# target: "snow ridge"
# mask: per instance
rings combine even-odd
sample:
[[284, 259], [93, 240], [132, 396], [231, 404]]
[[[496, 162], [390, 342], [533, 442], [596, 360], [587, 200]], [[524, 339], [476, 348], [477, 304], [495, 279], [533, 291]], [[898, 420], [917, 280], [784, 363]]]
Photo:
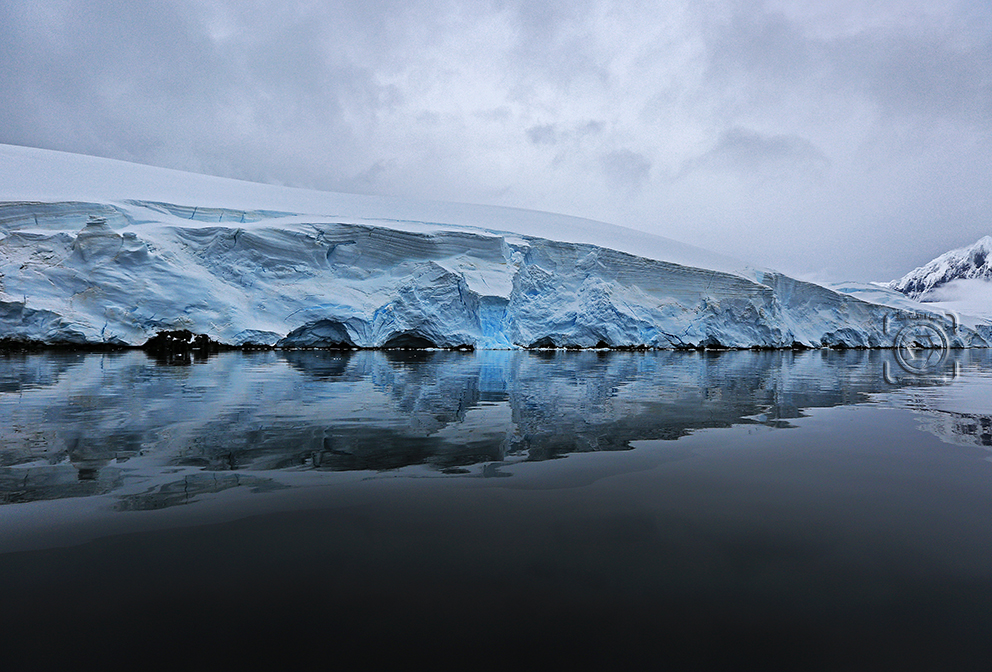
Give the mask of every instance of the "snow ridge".
[[925, 300], [928, 293], [955, 280], [979, 280], [992, 281], [992, 236], [985, 236], [972, 245], [949, 251], [898, 279], [890, 282], [887, 286], [916, 300]]

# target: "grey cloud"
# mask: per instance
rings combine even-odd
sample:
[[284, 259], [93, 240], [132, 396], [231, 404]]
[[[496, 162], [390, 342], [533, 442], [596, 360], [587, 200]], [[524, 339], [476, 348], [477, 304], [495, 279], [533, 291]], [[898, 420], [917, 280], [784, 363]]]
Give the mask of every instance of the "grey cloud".
[[579, 127], [578, 131], [577, 131], [580, 136], [589, 135], [598, 135], [602, 133], [606, 126], [604, 122], [595, 120], [591, 120]]
[[992, 40], [983, 44], [952, 47], [943, 40], [927, 40], [886, 35], [871, 40], [861, 36], [833, 45], [832, 58], [838, 77], [858, 84], [873, 99], [891, 113], [903, 116], [920, 116], [934, 118], [955, 116], [988, 124], [992, 121]]
[[756, 174], [767, 176], [784, 177], [794, 175], [797, 171], [807, 173], [820, 173], [829, 167], [830, 161], [817, 147], [807, 140], [800, 137], [787, 135], [764, 135], [735, 126], [723, 132], [715, 146], [704, 154], [685, 161], [680, 175], [702, 170], [738, 173], [743, 176], [752, 176]]
[[473, 117], [486, 121], [503, 123], [511, 120], [512, 116], [512, 111], [505, 105], [494, 109], [490, 109], [473, 112]]
[[637, 188], [648, 178], [652, 164], [645, 155], [626, 149], [619, 149], [604, 153], [600, 158], [601, 166], [609, 181], [613, 184], [628, 188]]
[[212, 39], [210, 20], [198, 20], [200, 5], [125, 3], [95, 0], [62, 4], [68, 11], [4, 17], [0, 42], [8, 46], [0, 76], [0, 88], [12, 94], [0, 97], [1, 141], [78, 151], [244, 178], [294, 183], [300, 186], [339, 188], [346, 181], [349, 161], [323, 162], [319, 155], [358, 155], [356, 135], [381, 112], [401, 104], [404, 94], [396, 85], [380, 83], [373, 68], [354, 60], [355, 35], [342, 28], [357, 21], [331, 21], [320, 5], [301, 10], [261, 2], [249, 10], [235, 4], [228, 14], [234, 28], [224, 40]]
[[589, 85], [601, 87], [610, 79], [606, 66], [593, 51], [594, 40], [590, 34], [597, 27], [590, 23], [597, 15], [597, 7], [603, 3], [592, 0], [547, 0], [540, 2], [525, 0], [513, 0], [496, 4], [508, 12], [516, 33], [516, 40], [510, 56], [518, 75], [517, 85], [513, 89], [513, 95], [518, 101], [529, 102], [534, 94], [534, 88], [538, 84], [571, 93], [576, 86]]
[[526, 130], [526, 134], [530, 143], [536, 145], [556, 145], [566, 142], [575, 142], [581, 138], [601, 135], [605, 128], [605, 123], [592, 120], [570, 128], [562, 129], [556, 124], [535, 125]]
[[815, 101], [829, 100], [829, 96], [864, 97], [888, 115], [924, 117], [959, 116], [985, 123], [992, 121], [992, 15], [986, 15], [984, 28], [965, 34], [958, 30], [967, 18], [963, 16], [952, 22], [954, 29], [935, 25], [927, 30], [904, 30], [887, 23], [852, 33], [826, 37], [810, 34], [804, 26], [776, 12], [765, 13], [751, 7], [739, 9], [725, 22], [712, 22], [706, 36], [708, 47], [708, 79], [715, 88], [734, 91], [750, 106], [765, 105], [786, 94], [803, 92]]
[[366, 169], [349, 179], [345, 180], [345, 184], [349, 186], [351, 191], [366, 192], [370, 189], [378, 185], [382, 176], [394, 167], [395, 161], [382, 159], [375, 162]]
[[720, 83], [744, 75], [759, 81], [767, 77], [792, 82], [814, 76], [820, 64], [815, 58], [816, 44], [804, 36], [799, 27], [789, 22], [781, 14], [766, 14], [750, 11], [735, 12], [726, 23], [717, 23], [711, 27], [707, 36], [709, 76]]
[[552, 145], [557, 144], [558, 134], [553, 124], [534, 126], [527, 129], [526, 133], [529, 141], [535, 145]]
[[755, 251], [768, 266], [787, 266], [797, 256], [780, 241], [803, 240], [802, 264], [811, 258], [834, 260], [836, 274], [876, 280], [871, 265], [888, 265], [882, 280], [895, 275], [904, 251], [877, 246], [870, 258], [842, 243], [868, 232], [883, 240], [898, 222], [920, 242], [932, 231], [954, 231], [956, 244], [988, 227], [988, 185], [992, 180], [992, 6], [987, 2], [864, 2], [796, 3], [784, 0], [655, 3], [651, 2], [486, 0], [478, 3], [429, 0], [342, 0], [332, 3], [214, 0], [125, 3], [114, 0], [36, 0], [0, 3], [0, 142], [46, 147], [293, 186], [480, 202], [566, 212], [638, 227], [746, 256]]

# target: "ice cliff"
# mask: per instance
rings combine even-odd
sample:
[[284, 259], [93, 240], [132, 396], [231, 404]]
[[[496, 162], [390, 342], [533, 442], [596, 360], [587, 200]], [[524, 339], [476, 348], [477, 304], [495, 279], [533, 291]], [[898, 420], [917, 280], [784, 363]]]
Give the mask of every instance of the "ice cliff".
[[[255, 185], [24, 148], [0, 148], [0, 337], [47, 342], [141, 344], [162, 330], [185, 329], [234, 345], [253, 343], [291, 347], [466, 347], [487, 349], [523, 347], [889, 347], [901, 325], [921, 317], [912, 311], [873, 303], [774, 272], [748, 269], [729, 260], [646, 234], [572, 218], [498, 208], [400, 203]], [[925, 317], [944, 323], [954, 346], [987, 346], [980, 333], [935, 314]], [[70, 175], [61, 184], [52, 172]]]

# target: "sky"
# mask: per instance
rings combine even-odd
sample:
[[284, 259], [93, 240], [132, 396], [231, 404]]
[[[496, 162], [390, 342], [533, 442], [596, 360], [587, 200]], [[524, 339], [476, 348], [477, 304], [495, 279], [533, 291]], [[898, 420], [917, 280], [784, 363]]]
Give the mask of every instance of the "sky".
[[709, 1], [342, 0], [338, 2], [238, 1], [0, 0], [0, 143], [56, 149], [208, 174], [312, 189], [497, 205], [565, 213], [653, 232], [812, 280], [890, 280], [948, 250], [972, 243], [992, 230], [992, 2], [935, 0]]

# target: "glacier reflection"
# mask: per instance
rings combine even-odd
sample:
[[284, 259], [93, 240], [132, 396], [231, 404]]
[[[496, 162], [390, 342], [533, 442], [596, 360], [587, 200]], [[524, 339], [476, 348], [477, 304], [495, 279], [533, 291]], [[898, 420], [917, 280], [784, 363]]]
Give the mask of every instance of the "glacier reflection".
[[[274, 470], [308, 471], [391, 470], [422, 464], [439, 473], [499, 474], [493, 465], [558, 458], [573, 452], [628, 450], [633, 440], [676, 439], [697, 430], [751, 424], [787, 429], [806, 409], [864, 403], [897, 390], [914, 390], [901, 401], [921, 413], [924, 428], [949, 441], [990, 446], [990, 414], [941, 408], [942, 392], [990, 367], [987, 351], [952, 351], [944, 368], [927, 376], [892, 377], [893, 355], [887, 351], [758, 351], [711, 353], [657, 352], [538, 352], [312, 351], [225, 353], [185, 367], [161, 366], [138, 351], [110, 354], [47, 353], [0, 356], [0, 504], [114, 493], [126, 510], [160, 508], [191, 501], [200, 494], [247, 486], [258, 491], [281, 486], [263, 472]], [[985, 400], [989, 381], [983, 379], [976, 396]]]

